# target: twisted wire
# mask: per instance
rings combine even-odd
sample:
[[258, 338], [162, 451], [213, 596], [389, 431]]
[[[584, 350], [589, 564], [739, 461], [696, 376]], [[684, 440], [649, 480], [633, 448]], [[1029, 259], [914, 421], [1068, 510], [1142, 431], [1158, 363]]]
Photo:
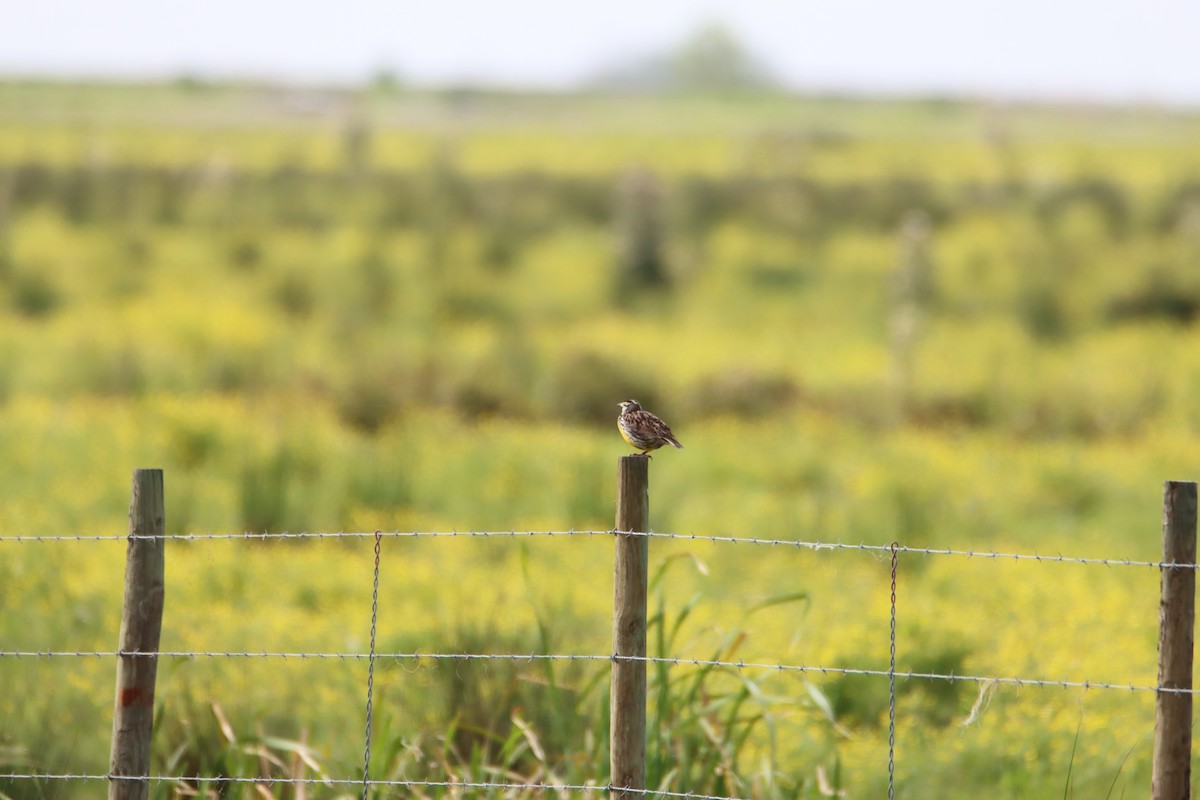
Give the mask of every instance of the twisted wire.
[[894, 800], [895, 752], [896, 676], [896, 633], [897, 611], [897, 591], [898, 543], [893, 541], [891, 548], [890, 634], [889, 691], [888, 726], [888, 800]]
[[382, 536], [376, 531], [374, 550], [374, 568], [368, 666], [364, 755], [363, 782], [363, 800], [367, 800], [369, 788], [371, 743], [373, 711], [373, 693], [376, 637], [378, 609], [378, 597]]

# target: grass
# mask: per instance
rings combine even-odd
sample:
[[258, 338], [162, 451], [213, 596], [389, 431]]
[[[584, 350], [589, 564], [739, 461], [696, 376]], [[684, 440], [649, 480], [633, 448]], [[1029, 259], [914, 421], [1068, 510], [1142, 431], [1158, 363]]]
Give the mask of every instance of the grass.
[[[615, 403], [632, 395], [668, 419], [686, 447], [652, 462], [651, 523], [659, 531], [1155, 560], [1163, 481], [1195, 474], [1198, 289], [1187, 196], [1200, 172], [1193, 114], [769, 97], [729, 100], [315, 94], [331, 105], [305, 120], [247, 87], [79, 87], [3, 83], [0, 95], [0, 534], [123, 533], [132, 467], [164, 467], [169, 531], [602, 530], [611, 525]], [[898, 651], [900, 670], [1153, 685], [1158, 577], [1153, 570], [913, 556], [900, 560]], [[661, 789], [762, 797], [879, 796], [885, 787], [887, 686], [873, 677], [681, 666], [651, 668], [650, 782]], [[607, 777], [606, 668], [602, 662], [382, 660], [377, 666], [375, 775], [395, 780], [543, 781], [603, 787]], [[1121, 796], [1148, 782], [1152, 694], [994, 686], [977, 710], [975, 685], [898, 681], [897, 797]], [[874, 554], [655, 540], [651, 650], [674, 658], [886, 668], [889, 575]], [[602, 537], [386, 540], [378, 649], [382, 652], [607, 653], [611, 556]], [[286, 790], [223, 785], [222, 777], [355, 776], [361, 768], [365, 663], [196, 657], [163, 660], [155, 769], [197, 773], [207, 785], [159, 786], [161, 796]], [[169, 543], [164, 649], [189, 651], [364, 652], [372, 565], [367, 540], [272, 544], [208, 540]], [[0, 544], [0, 642], [21, 650], [109, 650], [116, 638], [121, 543]], [[0, 659], [0, 761], [39, 772], [106, 772], [112, 664], [101, 659]], [[903, 414], [889, 391], [892, 271], [901, 254], [898, 224], [914, 206], [931, 214], [932, 287], [918, 320]], [[633, 162], [658, 175], [664, 284], [615, 300], [619, 178]], [[8, 780], [0, 790], [14, 797], [85, 797], [94, 787]], [[313, 784], [310, 797], [355, 795], [353, 788]], [[346, 103], [367, 121], [350, 142]]]

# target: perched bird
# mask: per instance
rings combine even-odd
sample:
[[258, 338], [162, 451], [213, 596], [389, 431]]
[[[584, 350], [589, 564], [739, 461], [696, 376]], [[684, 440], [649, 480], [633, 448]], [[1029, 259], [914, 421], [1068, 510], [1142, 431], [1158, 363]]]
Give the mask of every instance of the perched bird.
[[678, 449], [683, 447], [673, 434], [665, 422], [655, 415], [642, 409], [637, 400], [629, 400], [619, 404], [621, 412], [617, 419], [617, 425], [624, 439], [649, 458], [649, 451], [657, 449], [669, 443]]

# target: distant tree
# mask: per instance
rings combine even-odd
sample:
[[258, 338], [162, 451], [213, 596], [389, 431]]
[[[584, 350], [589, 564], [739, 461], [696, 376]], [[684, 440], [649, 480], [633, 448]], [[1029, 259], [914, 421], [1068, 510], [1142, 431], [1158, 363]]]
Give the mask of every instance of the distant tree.
[[719, 23], [710, 23], [700, 28], [669, 52], [635, 60], [601, 71], [591, 83], [598, 88], [642, 92], [680, 91], [693, 92], [723, 92], [768, 89], [776, 85], [769, 72], [748, 50], [727, 27]]
[[726, 26], [718, 23], [711, 23], [702, 27], [680, 45], [668, 60], [674, 83], [679, 89], [703, 91], [733, 91], [768, 87], [772, 83], [765, 70]]
[[210, 88], [211, 83], [198, 73], [190, 72], [185, 72], [176, 76], [173, 81], [175, 88], [188, 93], [200, 92]]
[[382, 67], [376, 71], [370, 81], [370, 85], [373, 90], [380, 94], [389, 94], [397, 92], [404, 88], [404, 82], [401, 76], [393, 69], [389, 67]]

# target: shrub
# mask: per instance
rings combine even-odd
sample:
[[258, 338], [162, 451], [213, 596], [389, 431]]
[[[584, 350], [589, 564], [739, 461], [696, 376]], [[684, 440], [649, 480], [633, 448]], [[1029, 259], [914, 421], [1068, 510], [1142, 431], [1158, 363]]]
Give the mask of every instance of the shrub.
[[792, 405], [800, 397], [800, 392], [794, 381], [788, 376], [779, 374], [762, 374], [738, 367], [702, 379], [689, 394], [692, 404], [691, 412], [697, 415], [709, 415], [728, 414], [745, 417], [761, 417], [776, 413]]
[[616, 218], [617, 222], [618, 254], [615, 266], [614, 299], [619, 306], [628, 306], [635, 296], [648, 290], [666, 288], [669, 282], [666, 260], [665, 226], [662, 189], [654, 173], [642, 170], [635, 170], [624, 174], [618, 185]]
[[360, 362], [343, 384], [336, 390], [334, 400], [337, 412], [342, 421], [356, 429], [369, 434], [374, 434], [398, 417], [413, 398], [412, 382], [417, 378], [397, 365], [384, 365], [368, 362]]
[[17, 313], [30, 318], [41, 318], [49, 316], [65, 302], [65, 296], [53, 275], [43, 267], [37, 268], [18, 268], [11, 277], [9, 284], [11, 303]]
[[566, 421], [599, 425], [613, 423], [618, 413], [617, 405], [623, 400], [635, 398], [648, 408], [659, 407], [658, 394], [650, 382], [618, 362], [590, 352], [575, 352], [567, 355], [558, 363], [548, 383], [543, 402], [548, 412]]
[[304, 319], [311, 315], [316, 305], [317, 298], [311, 277], [300, 269], [293, 269], [284, 273], [277, 281], [273, 290], [273, 299], [278, 308], [291, 317], [298, 319]]
[[1108, 321], [1117, 322], [1151, 319], [1159, 319], [1182, 324], [1192, 323], [1200, 314], [1200, 281], [1187, 279], [1179, 273], [1183, 272], [1160, 265], [1147, 270], [1140, 286], [1133, 291], [1110, 301], [1104, 313]]
[[263, 260], [263, 250], [260, 241], [255, 237], [249, 234], [242, 234], [233, 238], [229, 243], [227, 256], [229, 264], [240, 271], [250, 271], [257, 267]]
[[1125, 188], [1112, 181], [1097, 177], [1083, 177], [1073, 182], [1056, 187], [1047, 192], [1037, 203], [1035, 213], [1045, 227], [1052, 231], [1058, 228], [1073, 209], [1082, 207], [1094, 210], [1099, 215], [1109, 235], [1120, 236], [1127, 232], [1131, 221], [1131, 214]]

